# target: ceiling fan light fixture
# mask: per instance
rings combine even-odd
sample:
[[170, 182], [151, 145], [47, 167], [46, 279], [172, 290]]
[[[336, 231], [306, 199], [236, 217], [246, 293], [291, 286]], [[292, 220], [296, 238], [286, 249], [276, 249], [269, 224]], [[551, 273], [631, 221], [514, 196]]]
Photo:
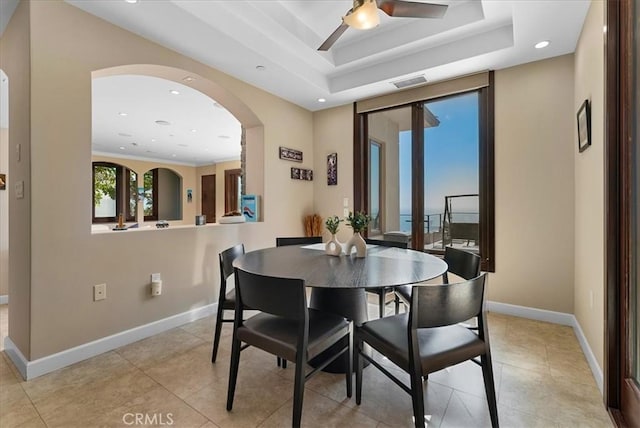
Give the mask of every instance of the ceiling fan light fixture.
[[377, 5], [375, 0], [354, 0], [352, 12], [343, 17], [344, 23], [353, 28], [364, 30], [376, 27], [380, 22]]

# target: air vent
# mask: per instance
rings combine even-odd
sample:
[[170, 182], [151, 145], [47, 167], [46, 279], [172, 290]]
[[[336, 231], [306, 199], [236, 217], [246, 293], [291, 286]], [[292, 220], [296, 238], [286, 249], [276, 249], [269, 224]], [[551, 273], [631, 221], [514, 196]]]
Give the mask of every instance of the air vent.
[[404, 80], [392, 82], [391, 83], [399, 89], [400, 89], [421, 84], [426, 83], [427, 81], [424, 76], [425, 75], [418, 75], [420, 76], [415, 76]]

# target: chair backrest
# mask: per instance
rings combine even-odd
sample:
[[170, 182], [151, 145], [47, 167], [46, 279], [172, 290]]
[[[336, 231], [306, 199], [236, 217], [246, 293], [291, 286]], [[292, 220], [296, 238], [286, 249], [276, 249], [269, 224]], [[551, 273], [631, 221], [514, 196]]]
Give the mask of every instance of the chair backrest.
[[444, 261], [448, 264], [448, 271], [443, 276], [443, 280], [446, 285], [449, 281], [447, 273], [450, 272], [466, 280], [478, 277], [480, 275], [481, 259], [477, 254], [447, 246], [445, 249]]
[[229, 277], [234, 271], [232, 264], [235, 259], [245, 253], [244, 244], [239, 244], [229, 248], [220, 253], [219, 254], [220, 274], [221, 282], [224, 284]]
[[314, 237], [276, 237], [276, 246], [279, 247], [283, 246], [300, 245], [308, 245], [313, 244], [322, 243], [322, 236], [318, 236]]
[[397, 248], [408, 249], [408, 243], [406, 242], [393, 241], [383, 240], [372, 239], [366, 238], [365, 240], [367, 244], [373, 245], [377, 245], [385, 247], [393, 247]]
[[250, 273], [236, 268], [235, 272], [236, 290], [236, 311], [245, 307], [285, 318], [299, 321], [308, 319], [308, 314], [304, 280], [274, 277]]
[[411, 329], [437, 327], [456, 324], [481, 315], [484, 307], [485, 283], [486, 274], [485, 273], [475, 278], [460, 283], [450, 284], [414, 286], [412, 290], [412, 297], [410, 307], [409, 324]]

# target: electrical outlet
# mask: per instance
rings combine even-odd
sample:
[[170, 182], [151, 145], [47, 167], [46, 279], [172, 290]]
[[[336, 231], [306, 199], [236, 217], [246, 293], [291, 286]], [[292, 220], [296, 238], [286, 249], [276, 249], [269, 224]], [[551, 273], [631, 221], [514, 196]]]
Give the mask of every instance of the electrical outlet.
[[106, 299], [106, 283], [102, 283], [104, 284], [100, 284], [94, 285], [94, 301], [97, 301]]
[[344, 208], [343, 211], [343, 215], [345, 218], [348, 217], [349, 213], [349, 209], [348, 208]]
[[151, 282], [154, 282], [161, 281], [161, 273], [152, 273], [151, 276]]

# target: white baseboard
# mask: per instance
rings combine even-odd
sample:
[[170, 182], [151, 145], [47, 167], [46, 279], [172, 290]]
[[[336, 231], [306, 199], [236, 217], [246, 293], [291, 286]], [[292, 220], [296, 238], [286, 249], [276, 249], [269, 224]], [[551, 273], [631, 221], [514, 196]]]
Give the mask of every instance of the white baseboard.
[[8, 304], [9, 300], [9, 296], [7, 295], [0, 295], [0, 305], [4, 304]]
[[53, 371], [129, 344], [216, 313], [217, 309], [217, 302], [209, 305], [175, 315], [87, 343], [32, 361], [27, 360], [9, 337], [5, 337], [5, 351], [26, 381]]
[[565, 313], [546, 310], [503, 303], [487, 301], [487, 310], [493, 312], [541, 321], [573, 327], [575, 318], [572, 314]]
[[545, 310], [497, 302], [487, 301], [487, 310], [493, 312], [525, 318], [553, 323], [572, 327], [584, 354], [601, 394], [603, 394], [603, 373], [590, 347], [578, 321], [573, 314]]

